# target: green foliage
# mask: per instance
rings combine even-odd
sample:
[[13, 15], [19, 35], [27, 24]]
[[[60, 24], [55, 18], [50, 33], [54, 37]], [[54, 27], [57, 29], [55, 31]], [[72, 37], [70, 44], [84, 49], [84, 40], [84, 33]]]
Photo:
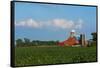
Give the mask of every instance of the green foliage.
[[97, 41], [97, 33], [93, 32], [95, 33], [91, 33], [93, 40], [93, 41]]
[[84, 62], [94, 62], [98, 59], [95, 58], [97, 58], [96, 53], [96, 47], [66, 47], [54, 46], [50, 46], [44, 45], [44, 47], [39, 46], [25, 47], [19, 47], [17, 48], [16, 46], [15, 51], [15, 66], [19, 66], [32, 65], [48, 64], [52, 64], [65, 63], [77, 63], [81, 62], [79, 63]]
[[50, 46], [55, 45], [59, 42], [57, 41], [46, 41], [34, 40], [30, 41], [30, 39], [26, 38], [25, 37], [23, 42], [22, 39], [18, 39], [16, 40], [16, 44], [19, 44], [15, 46], [20, 47], [24, 47], [35, 46], [42, 45], [40, 46], [44, 45], [42, 46], [47, 45], [52, 45]]
[[24, 38], [24, 46], [30, 46], [31, 44], [30, 39], [26, 38]]
[[24, 42], [26, 43], [30, 43], [30, 40], [26, 38], [24, 38]]
[[24, 43], [22, 39], [17, 39], [16, 42], [16, 46], [20, 47], [18, 46], [21, 46], [19, 45], [24, 46]]
[[96, 40], [95, 42], [94, 40], [91, 44], [91, 46], [96, 46], [97, 44]]

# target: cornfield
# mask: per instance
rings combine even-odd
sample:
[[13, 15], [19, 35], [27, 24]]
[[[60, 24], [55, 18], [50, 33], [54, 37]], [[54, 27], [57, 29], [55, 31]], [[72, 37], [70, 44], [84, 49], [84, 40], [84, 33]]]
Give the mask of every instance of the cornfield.
[[47, 47], [49, 46], [39, 47], [33, 46], [31, 47], [16, 47], [15, 50], [15, 66], [21, 66], [34, 65], [38, 65], [53, 64], [61, 64], [65, 63], [63, 64], [67, 63], [65, 64], [74, 63], [79, 63], [92, 62], [96, 62], [97, 60], [96, 52], [96, 48], [95, 46], [89, 47], [65, 47], [55, 46]]

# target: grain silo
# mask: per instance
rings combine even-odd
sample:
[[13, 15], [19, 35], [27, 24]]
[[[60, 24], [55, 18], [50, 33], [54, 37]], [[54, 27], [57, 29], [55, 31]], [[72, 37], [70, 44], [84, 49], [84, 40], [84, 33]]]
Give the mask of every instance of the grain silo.
[[80, 43], [83, 48], [85, 45], [85, 34], [81, 34], [80, 37]]

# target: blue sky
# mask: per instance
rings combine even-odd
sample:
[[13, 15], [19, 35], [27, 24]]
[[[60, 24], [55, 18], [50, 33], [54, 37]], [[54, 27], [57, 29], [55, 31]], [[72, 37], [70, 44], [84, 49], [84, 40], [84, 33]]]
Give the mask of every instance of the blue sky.
[[32, 40], [57, 40], [62, 41], [68, 38], [69, 36], [70, 31], [73, 29], [76, 31], [76, 34], [84, 33], [85, 34], [87, 39], [90, 39], [91, 37], [91, 32], [96, 32], [96, 7], [90, 7], [80, 6], [64, 5], [47, 4], [33, 3], [24, 3], [16, 2], [15, 5], [15, 39], [22, 38], [22, 39], [24, 38], [28, 38]]

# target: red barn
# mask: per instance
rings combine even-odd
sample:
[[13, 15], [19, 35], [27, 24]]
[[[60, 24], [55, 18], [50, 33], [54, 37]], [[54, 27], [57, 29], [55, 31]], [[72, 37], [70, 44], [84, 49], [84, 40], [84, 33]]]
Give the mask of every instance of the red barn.
[[73, 46], [77, 44], [79, 44], [79, 40], [76, 39], [75, 34], [75, 30], [72, 30], [70, 33], [70, 37], [66, 40], [62, 42], [59, 42], [58, 45], [63, 46]]

